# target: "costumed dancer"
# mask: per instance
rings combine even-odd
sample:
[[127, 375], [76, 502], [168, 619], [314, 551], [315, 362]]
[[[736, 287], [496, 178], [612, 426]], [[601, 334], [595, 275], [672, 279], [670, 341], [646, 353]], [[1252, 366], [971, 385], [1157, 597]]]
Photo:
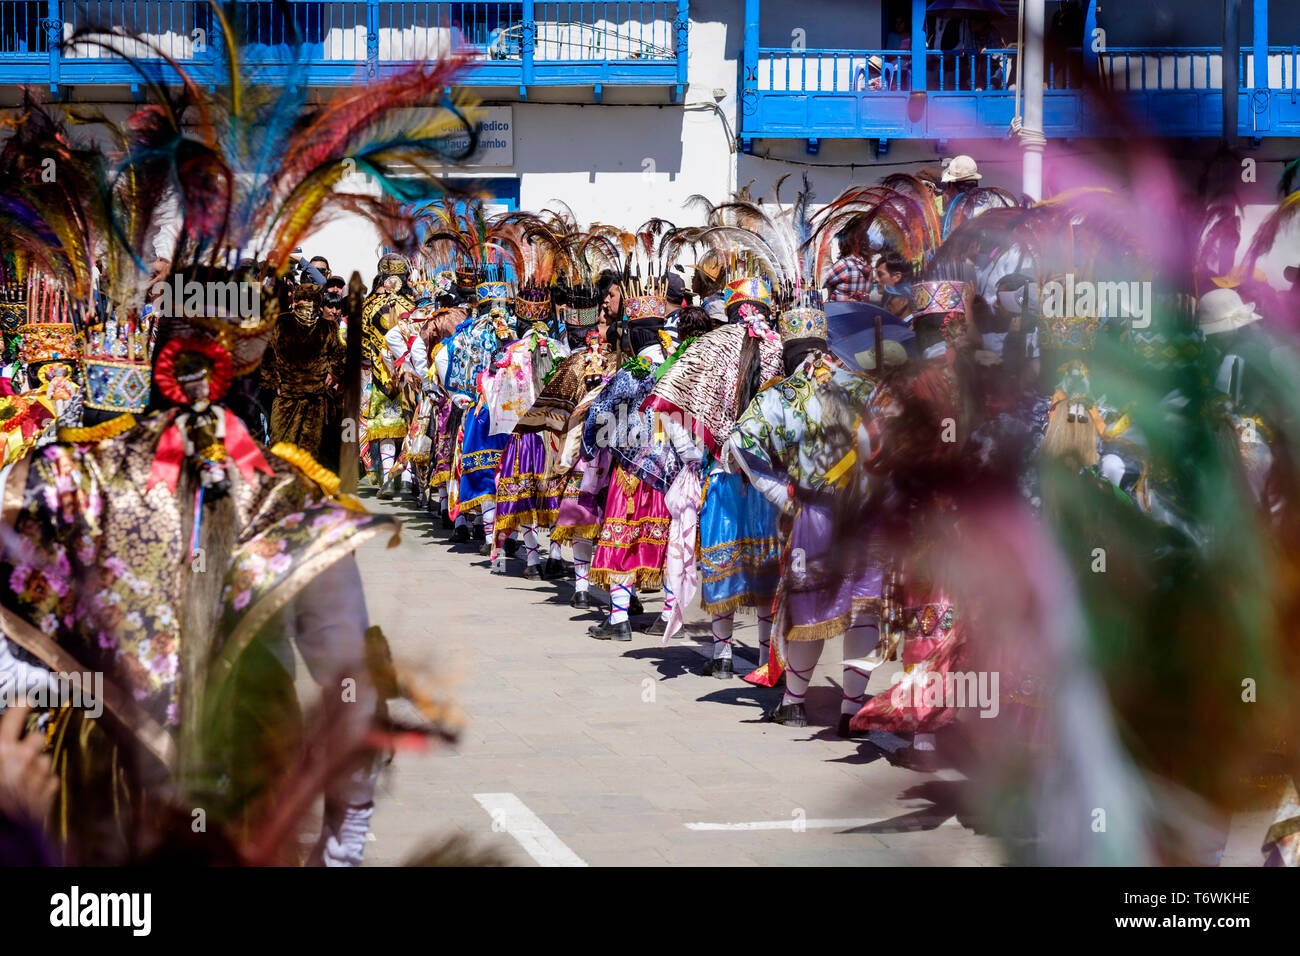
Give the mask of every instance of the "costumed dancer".
[[877, 647], [883, 574], [879, 561], [865, 560], [847, 573], [831, 547], [834, 497], [844, 493], [856, 475], [853, 467], [864, 436], [859, 411], [874, 387], [869, 377], [846, 370], [828, 349], [826, 314], [814, 306], [799, 306], [781, 314], [779, 322], [787, 378], [763, 390], [739, 418], [721, 454], [728, 466], [741, 469], [754, 485], [791, 523], [782, 558], [782, 570], [768, 662], [745, 679], [767, 686], [773, 685], [784, 667], [787, 685], [781, 704], [767, 715], [768, 720], [792, 726], [806, 726], [805, 696], [825, 640], [844, 634], [844, 661], [840, 732], [847, 733], [849, 719], [864, 701], [869, 671], [857, 662]]
[[271, 410], [270, 439], [272, 443], [287, 442], [303, 449], [327, 467], [337, 468], [340, 448], [340, 421], [339, 394], [344, 377], [345, 347], [339, 336], [337, 324], [321, 318], [322, 287], [308, 283], [294, 288], [292, 310], [279, 318], [262, 366], [262, 385], [275, 395]]
[[586, 456], [612, 467], [602, 522], [592, 562], [591, 581], [609, 590], [611, 602], [609, 619], [588, 629], [591, 637], [602, 640], [631, 641], [630, 613], [636, 613], [633, 601], [637, 590], [657, 590], [662, 586], [670, 520], [663, 496], [680, 465], [666, 436], [654, 434], [654, 414], [640, 409], [655, 383], [653, 372], [663, 360], [667, 335], [662, 324], [670, 308], [656, 279], [647, 284], [631, 279], [632, 294], [626, 299], [625, 347], [637, 357], [623, 366], [611, 379], [591, 405], [582, 437]]
[[548, 559], [543, 573], [538, 530], [551, 528], [559, 511], [558, 487], [550, 480], [548, 462], [559, 455], [554, 433], [516, 430], [522, 416], [531, 409], [557, 363], [568, 356], [568, 345], [548, 336], [546, 323], [551, 309], [551, 290], [534, 285], [522, 287], [516, 298], [516, 315], [527, 315], [533, 322], [521, 338], [507, 347], [492, 400], [493, 432], [510, 434], [498, 474], [496, 498], [496, 531], [503, 537], [519, 531], [526, 551], [525, 578], [532, 580], [557, 575], [557, 565], [563, 569], [555, 554]]
[[[205, 807], [210, 838], [223, 831], [233, 841], [276, 809], [298, 759], [298, 707], [286, 640], [291, 636], [320, 684], [346, 676], [356, 681], [356, 696], [331, 727], [325, 771], [325, 826], [314, 859], [334, 866], [359, 864], [373, 807], [379, 675], [370, 673], [364, 596], [352, 551], [366, 539], [396, 528], [338, 491], [338, 480], [301, 449], [282, 443], [267, 453], [225, 402], [237, 381], [255, 375], [276, 321], [289, 306], [287, 289], [269, 290], [263, 275], [224, 267], [255, 246], [266, 248], [272, 271], [281, 270], [304, 233], [330, 212], [343, 153], [365, 156], [382, 179], [394, 161], [417, 162], [434, 152], [429, 140], [407, 136], [387, 122], [393, 107], [424, 101], [453, 80], [458, 64], [442, 61], [339, 96], [323, 107], [303, 103], [301, 77], [268, 102], [235, 89], [196, 110], [215, 122], [183, 127], [178, 120], [207, 85], [184, 75], [184, 101], [171, 102], [169, 89], [151, 88], [165, 103], [141, 109], [128, 123], [134, 137], [115, 167], [133, 174], [99, 181], [101, 206], [134, 200], [130, 180], [158, 174], [178, 190], [182, 240], [167, 285], [210, 290], [149, 313], [157, 331], [151, 404], [139, 419], [129, 412], [93, 426], [61, 430], [59, 440], [17, 463], [5, 478], [8, 536], [0, 594], [9, 659], [46, 672], [83, 671], [104, 675], [103, 714], [73, 705], [44, 711], [30, 730], [45, 733], [62, 782], [52, 820], [80, 863], [124, 863], [160, 852], [168, 825], [197, 805]], [[138, 292], [113, 298], [114, 315], [138, 316], [144, 303]], [[139, 274], [117, 270], [109, 277], [124, 290], [140, 290]], [[119, 223], [148, 222], [152, 205], [116, 213]], [[64, 234], [57, 245], [96, 248], [90, 236]], [[205, 155], [226, 175], [210, 177], [190, 160]], [[110, 243], [138, 236], [129, 228], [102, 233]], [[220, 137], [217, 129], [255, 131], [256, 139]], [[138, 364], [139, 348], [127, 330], [127, 356]], [[106, 332], [93, 360], [104, 358], [111, 335]], [[213, 288], [236, 294], [213, 306]]]
[[922, 769], [934, 760], [935, 732], [953, 721], [956, 712], [944, 696], [926, 692], [933, 686], [945, 686], [951, 671], [960, 670], [966, 654], [965, 622], [951, 598], [940, 570], [954, 515], [944, 485], [961, 480], [961, 457], [968, 438], [980, 424], [981, 406], [974, 393], [973, 353], [981, 342], [975, 326], [967, 320], [973, 288], [969, 282], [927, 279], [913, 286], [913, 321], [923, 358], [911, 373], [882, 383], [871, 397], [865, 413], [870, 446], [863, 463], [867, 475], [889, 480], [891, 491], [882, 510], [895, 517], [922, 516], [899, 521], [890, 537], [898, 543], [902, 594], [903, 678], [888, 691], [869, 699], [852, 719], [850, 729], [860, 732], [879, 730], [912, 737], [912, 758]]
[[728, 282], [725, 309], [730, 324], [708, 332], [685, 351], [659, 381], [645, 406], [656, 410], [680, 455], [699, 464], [683, 471], [669, 495], [678, 506], [673, 515], [681, 540], [673, 547], [684, 559], [674, 563], [676, 608], [664, 625], [665, 640], [676, 633], [697, 593], [711, 620], [713, 655], [702, 673], [725, 678], [735, 672], [732, 664], [734, 616], [740, 608], [756, 608], [761, 663], [769, 640], [779, 552], [776, 512], [740, 475], [727, 474], [717, 457], [735, 422], [761, 388], [782, 373], [780, 340], [767, 324], [773, 305], [770, 285], [757, 275]]
[[763, 207], [741, 197], [709, 211], [710, 226], [691, 237], [712, 247], [711, 254], [731, 261], [734, 279], [724, 286], [723, 308], [728, 325], [708, 333], [675, 359], [646, 404], [657, 410], [681, 458], [695, 463], [682, 471], [669, 495], [673, 520], [669, 585], [675, 591], [676, 607], [654, 631], [670, 638], [681, 629], [686, 609], [699, 593], [702, 607], [710, 615], [713, 654], [701, 673], [725, 679], [733, 674], [733, 635], [736, 612], [750, 608], [756, 609], [760, 664], [767, 659], [778, 573], [779, 543], [777, 512], [741, 475], [728, 473], [717, 459], [723, 442], [760, 389], [783, 376], [780, 338], [769, 326], [774, 309], [771, 281], [775, 276], [787, 298], [799, 287], [802, 269], [799, 246], [807, 230], [807, 208], [811, 192], [806, 181], [793, 206], [770, 217]]
[[379, 260], [375, 286], [363, 305], [363, 359], [368, 362], [371, 373], [370, 395], [366, 415], [366, 436], [370, 445], [373, 475], [380, 488], [379, 497], [388, 500], [396, 494], [399, 477], [396, 466], [399, 443], [405, 438], [408, 428], [402, 409], [400, 384], [392, 373], [386, 336], [397, 323], [398, 316], [414, 309], [414, 291], [409, 284], [410, 264], [403, 255], [388, 252]]
[[400, 314], [393, 326], [385, 335], [386, 367], [398, 385], [401, 406], [406, 428], [401, 454], [398, 462], [401, 466], [401, 488], [404, 493], [415, 494], [415, 468], [428, 461], [428, 449], [426, 443], [427, 415], [422, 421], [420, 417], [423, 392], [428, 376], [428, 358], [424, 340], [420, 334], [422, 323], [428, 314], [417, 305], [412, 311]]
[[535, 216], [515, 214], [508, 217], [509, 222], [494, 222], [499, 242], [508, 250], [519, 282], [514, 303], [518, 339], [507, 347], [494, 395], [492, 411], [493, 433], [510, 433], [498, 475], [496, 503], [496, 529], [503, 538], [518, 532], [526, 551], [524, 577], [531, 580], [563, 574], [560, 546], [552, 541], [550, 556], [543, 568], [539, 532], [552, 526], [559, 509], [558, 487], [550, 477], [550, 464], [559, 454], [554, 433], [515, 429], [521, 419], [531, 408], [558, 363], [569, 355], [569, 345], [552, 336], [554, 308], [551, 284], [557, 259], [545, 243], [532, 243], [526, 233], [541, 222]]
[[[553, 442], [560, 452], [550, 466], [546, 498], [558, 501], [555, 523], [550, 534], [553, 560], [558, 557], [554, 549], [567, 542], [571, 543], [574, 562], [575, 588], [569, 605], [582, 610], [590, 609], [590, 564], [593, 550], [592, 542], [600, 528], [604, 499], [596, 494], [587, 478], [589, 463], [582, 456], [582, 438], [588, 410], [615, 369], [614, 358], [600, 333], [587, 323], [586, 345], [561, 361], [529, 410], [515, 427], [518, 432], [541, 431], [555, 435]], [[593, 305], [589, 307], [593, 316], [597, 308]], [[575, 334], [570, 326], [570, 340]]]
[[460, 455], [458, 507], [462, 513], [478, 510], [481, 514], [484, 539], [479, 554], [489, 557], [492, 570], [503, 571], [495, 525], [496, 476], [509, 434], [493, 434], [491, 412], [494, 391], [498, 385], [498, 363], [503, 359], [505, 346], [514, 338], [514, 325], [506, 307], [511, 298], [508, 283], [498, 277], [498, 268], [488, 265], [485, 279], [476, 289], [480, 319], [468, 329], [464, 338], [459, 334], [452, 339], [450, 362], [452, 388], [459, 388], [457, 375], [477, 368], [473, 389], [474, 405], [466, 409]]

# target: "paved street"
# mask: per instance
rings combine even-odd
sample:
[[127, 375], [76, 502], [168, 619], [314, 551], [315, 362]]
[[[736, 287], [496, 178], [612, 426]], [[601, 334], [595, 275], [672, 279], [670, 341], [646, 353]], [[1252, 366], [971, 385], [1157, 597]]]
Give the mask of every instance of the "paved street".
[[[369, 507], [401, 517], [405, 527], [396, 551], [379, 538], [357, 552], [372, 620], [385, 630], [396, 658], [457, 679], [455, 698], [469, 718], [460, 746], [428, 754], [399, 754], [381, 779], [366, 863], [393, 866], [458, 832], [471, 846], [511, 865], [1001, 865], [1005, 856], [996, 840], [974, 832], [951, 808], [964, 779], [955, 769], [925, 775], [891, 765], [871, 743], [840, 739], [834, 731], [840, 692], [839, 641], [828, 644], [809, 693], [809, 728], [793, 729], [760, 722], [761, 713], [779, 700], [779, 691], [697, 676], [706, 645], [691, 637], [664, 644], [639, 633], [629, 645], [592, 641], [585, 628], [599, 619], [568, 608], [571, 582], [524, 581], [521, 558], [510, 560], [510, 576], [491, 575], [475, 545], [449, 545], [446, 532], [407, 502], [380, 503], [363, 489]], [[1269, 812], [1235, 816], [1221, 863], [1256, 867]], [[738, 672], [751, 669], [756, 640], [752, 619], [736, 625]], [[871, 691], [888, 688], [893, 663], [873, 674]], [[648, 615], [662, 608], [656, 596], [642, 596]], [[704, 618], [695, 629], [707, 641]]]
[[[759, 722], [762, 710], [779, 700], [779, 691], [697, 676], [704, 646], [691, 637], [670, 642], [638, 634], [630, 645], [592, 641], [585, 628], [598, 619], [568, 608], [571, 583], [529, 582], [518, 576], [523, 561], [513, 559], [510, 576], [491, 575], [476, 546], [450, 546], [439, 523], [429, 521], [409, 504], [366, 500], [372, 507], [396, 513], [406, 524], [396, 552], [379, 539], [358, 552], [372, 621], [383, 627], [397, 658], [459, 676], [456, 698], [470, 718], [459, 748], [426, 755], [400, 754], [382, 779], [367, 862], [399, 864], [422, 846], [457, 831], [514, 865], [654, 865], [659, 864], [998, 865], [1002, 854], [995, 842], [960, 825], [952, 814], [936, 807], [962, 778], [955, 771], [926, 776], [892, 766], [870, 745], [841, 739], [833, 732], [839, 698], [839, 642], [828, 646], [809, 697], [810, 727], [794, 729]], [[738, 657], [755, 657], [753, 619], [737, 625]], [[751, 824], [748, 828], [706, 829], [692, 824]], [[887, 670], [873, 676], [872, 689], [888, 686]], [[659, 611], [660, 602], [643, 597], [647, 613]]]

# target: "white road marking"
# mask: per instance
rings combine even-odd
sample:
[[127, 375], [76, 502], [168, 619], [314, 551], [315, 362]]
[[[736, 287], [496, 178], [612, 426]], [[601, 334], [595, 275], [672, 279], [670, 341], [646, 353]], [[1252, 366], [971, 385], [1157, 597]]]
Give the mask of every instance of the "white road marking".
[[[781, 820], [735, 823], [711, 823], [701, 822], [684, 824], [687, 829], [698, 831], [744, 831], [793, 830], [797, 824], [802, 829], [844, 829], [857, 828], [887, 822], [895, 818], [805, 819], [792, 818], [788, 820]], [[962, 826], [954, 816], [939, 824], [939, 828]]]
[[589, 865], [579, 857], [538, 817], [513, 793], [486, 793], [474, 795], [475, 800], [492, 816], [494, 828], [509, 833], [541, 867], [584, 867]]

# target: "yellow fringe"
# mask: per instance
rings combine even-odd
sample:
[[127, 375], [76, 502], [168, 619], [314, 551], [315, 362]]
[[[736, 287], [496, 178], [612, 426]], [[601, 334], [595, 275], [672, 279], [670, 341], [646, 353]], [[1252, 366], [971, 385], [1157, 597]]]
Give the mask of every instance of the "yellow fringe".
[[645, 591], [652, 592], [663, 588], [663, 572], [660, 568], [639, 567], [631, 571], [614, 571], [606, 569], [597, 570], [593, 568], [589, 573], [589, 580], [592, 585], [608, 590], [612, 585], [620, 584], [633, 586], [637, 591]]
[[792, 625], [785, 635], [785, 640], [798, 642], [831, 639], [847, 630], [855, 614], [860, 614], [865, 611], [879, 615], [881, 602], [879, 598], [853, 599], [851, 611], [830, 620], [808, 625]]
[[734, 612], [744, 607], [762, 608], [771, 609], [776, 595], [762, 596], [746, 592], [712, 604], [701, 603], [702, 610], [712, 616], [723, 615]]
[[56, 437], [60, 442], [73, 443], [94, 443], [115, 437], [133, 428], [137, 423], [133, 415], [128, 412], [94, 426], [71, 428], [58, 428]]
[[319, 486], [329, 497], [335, 497], [339, 494], [340, 482], [338, 476], [326, 469], [316, 461], [310, 453], [298, 446], [285, 442], [278, 442], [269, 450], [276, 456], [290, 463]]
[[560, 543], [566, 543], [578, 539], [595, 539], [598, 535], [600, 524], [586, 524], [588, 525], [558, 526], [553, 529], [550, 536], [550, 540]]

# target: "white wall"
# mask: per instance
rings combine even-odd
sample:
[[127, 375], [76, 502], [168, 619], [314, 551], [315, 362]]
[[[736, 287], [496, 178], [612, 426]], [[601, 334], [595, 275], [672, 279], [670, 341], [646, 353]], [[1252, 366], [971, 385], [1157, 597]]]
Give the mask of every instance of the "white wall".
[[[687, 88], [680, 104], [669, 104], [664, 89], [605, 88], [604, 103], [593, 103], [591, 89], [533, 89], [527, 102], [509, 98], [497, 101], [514, 105], [514, 166], [464, 170], [473, 175], [518, 177], [521, 208], [536, 210], [559, 198], [570, 205], [581, 222], [601, 221], [631, 227], [654, 215], [682, 224], [699, 223], [699, 214], [682, 209], [686, 198], [697, 192], [716, 202], [748, 183], [755, 197], [771, 199], [777, 178], [790, 174], [781, 196], [791, 200], [806, 172], [819, 204], [830, 200], [849, 184], [872, 184], [888, 173], [942, 161], [932, 141], [893, 141], [887, 154], [877, 161], [871, 140], [822, 140], [818, 155], [807, 155], [803, 140], [759, 139], [751, 156], [732, 150], [738, 127], [737, 87], [743, 46], [743, 0], [692, 0]], [[792, 30], [804, 28], [808, 47], [868, 48], [879, 44], [880, 0], [803, 0], [799, 3], [764, 2], [762, 43], [776, 46], [788, 41]], [[369, 283], [383, 246], [379, 232], [363, 218], [351, 217], [322, 226], [302, 243], [306, 255], [325, 255], [336, 272], [346, 275], [356, 268]], [[1045, 165], [1048, 192], [1086, 184], [1124, 145], [1081, 140], [1073, 143], [1051, 141]], [[948, 142], [945, 156], [968, 153], [978, 160], [986, 183], [1020, 191], [1020, 154], [1015, 144], [1002, 140]], [[1277, 201], [1273, 189], [1281, 170], [1279, 160], [1298, 151], [1294, 141], [1267, 140], [1258, 157], [1257, 180], [1248, 200], [1256, 205]], [[1185, 169], [1189, 184], [1200, 174], [1199, 159], [1189, 154]], [[1265, 264], [1268, 275], [1280, 277], [1284, 256]], [[125, 116], [128, 107], [114, 106], [114, 116]]]

